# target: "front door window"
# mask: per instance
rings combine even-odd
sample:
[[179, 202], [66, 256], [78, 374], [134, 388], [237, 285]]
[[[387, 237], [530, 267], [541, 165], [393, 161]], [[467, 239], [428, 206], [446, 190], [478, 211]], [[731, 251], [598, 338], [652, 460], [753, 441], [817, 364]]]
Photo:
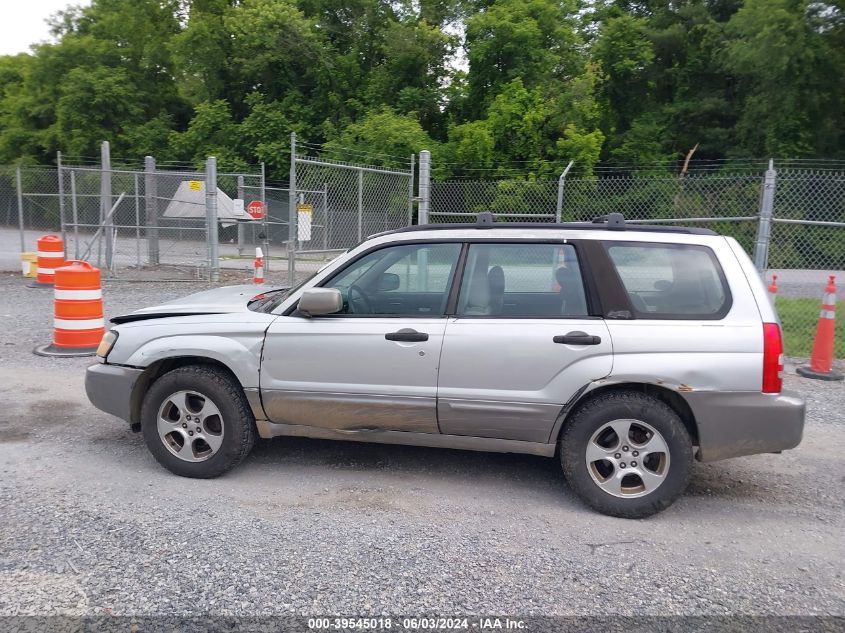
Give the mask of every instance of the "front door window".
[[440, 244], [410, 244], [379, 249], [362, 257], [333, 277], [324, 287], [339, 289], [345, 298], [341, 315], [428, 317], [445, 315], [448, 296], [461, 247], [458, 243]]

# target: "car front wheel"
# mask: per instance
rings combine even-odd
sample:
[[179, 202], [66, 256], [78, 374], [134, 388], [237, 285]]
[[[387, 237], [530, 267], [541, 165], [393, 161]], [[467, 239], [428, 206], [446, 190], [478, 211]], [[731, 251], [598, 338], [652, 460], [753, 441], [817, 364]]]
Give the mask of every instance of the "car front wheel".
[[149, 449], [159, 463], [177, 475], [196, 478], [211, 478], [221, 475], [241, 462], [251, 450], [255, 439], [255, 422], [241, 387], [230, 374], [213, 366], [193, 365], [180, 367], [163, 375], [154, 382], [144, 397], [141, 412], [142, 433]]
[[688, 485], [693, 457], [692, 443], [688, 431], [675, 411], [662, 401], [636, 391], [618, 391], [597, 396], [575, 412], [567, 424], [561, 437], [560, 452], [563, 469], [568, 482], [579, 497], [596, 510], [609, 515], [626, 518], [642, 518], [663, 510], [676, 500]]

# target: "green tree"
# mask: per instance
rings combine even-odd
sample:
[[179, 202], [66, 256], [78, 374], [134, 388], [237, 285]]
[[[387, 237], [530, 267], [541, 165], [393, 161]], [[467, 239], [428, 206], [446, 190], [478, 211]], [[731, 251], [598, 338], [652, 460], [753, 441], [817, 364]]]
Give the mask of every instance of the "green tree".
[[[149, 152], [163, 159], [199, 161], [212, 152], [232, 166], [264, 161], [275, 179], [286, 176], [290, 131], [315, 144], [327, 142], [326, 154], [368, 161], [383, 153], [404, 157], [425, 148], [433, 150], [442, 175], [555, 177], [570, 159], [587, 172], [601, 159], [619, 164], [669, 165], [697, 145], [696, 158], [845, 156], [845, 8], [840, 0], [595, 0], [223, 0], [93, 0], [89, 6], [60, 12], [50, 23], [56, 42], [35, 46], [30, 54], [0, 58], [0, 161], [52, 161], [57, 150], [93, 156], [102, 140], [111, 141], [114, 155], [137, 158]], [[468, 69], [454, 63], [465, 53]]]
[[747, 0], [727, 24], [728, 41], [724, 58], [725, 67], [738, 78], [737, 92], [740, 96], [741, 113], [737, 125], [739, 144], [734, 153], [781, 156], [811, 156], [817, 147], [842, 147], [842, 128], [834, 129], [828, 122], [832, 119], [842, 121], [842, 90], [843, 52], [832, 47], [826, 31], [831, 24], [820, 15], [811, 20], [813, 5], [809, 0]]
[[121, 68], [99, 67], [92, 69], [75, 68], [68, 73], [64, 88], [56, 106], [56, 134], [65, 150], [73, 155], [95, 155], [99, 143], [104, 139], [122, 139], [127, 125], [140, 123], [143, 110], [136, 87], [130, 80], [127, 72]]
[[646, 19], [627, 14], [609, 18], [603, 23], [593, 49], [594, 57], [605, 77], [601, 91], [606, 105], [604, 125], [606, 130], [614, 135], [623, 133], [631, 127], [632, 122], [639, 113], [654, 106], [652, 95], [653, 84], [649, 79], [649, 73], [654, 57], [653, 45], [648, 36]]
[[175, 159], [189, 161], [198, 167], [204, 164], [207, 157], [211, 155], [216, 156], [221, 167], [225, 169], [245, 168], [245, 162], [242, 158], [242, 140], [238, 125], [233, 117], [228, 103], [224, 99], [211, 102], [205, 102], [196, 106], [195, 113], [188, 128], [183, 132], [172, 132], [169, 137], [169, 145]]
[[171, 38], [168, 48], [172, 56], [175, 76], [179, 93], [192, 104], [235, 97], [232, 93], [237, 76], [231, 62], [233, 44], [231, 34], [225, 23], [225, 17], [234, 11], [232, 0], [193, 0], [188, 11], [186, 26]]
[[583, 62], [578, 50], [580, 40], [575, 27], [575, 2], [552, 0], [497, 0], [485, 9], [470, 16], [466, 22], [466, 45], [469, 64], [468, 91], [472, 115], [481, 115], [496, 95], [502, 91], [503, 86], [518, 78], [528, 88], [558, 80], [563, 80], [579, 73]]
[[411, 155], [427, 148], [435, 157], [439, 152], [439, 145], [425, 131], [415, 117], [398, 113], [386, 106], [368, 113], [360, 122], [350, 124], [335, 138], [325, 144], [325, 150], [330, 157], [342, 158], [346, 149], [353, 150], [351, 160], [391, 166], [409, 161]]

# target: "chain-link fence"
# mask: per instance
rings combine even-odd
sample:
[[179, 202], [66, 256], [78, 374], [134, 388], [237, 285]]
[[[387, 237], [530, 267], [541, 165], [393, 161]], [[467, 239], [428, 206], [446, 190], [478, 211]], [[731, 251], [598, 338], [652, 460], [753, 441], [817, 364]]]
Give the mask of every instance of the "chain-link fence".
[[[220, 269], [250, 269], [255, 253], [251, 246], [261, 245], [261, 237], [267, 233], [235, 201], [244, 199], [246, 189], [263, 192], [263, 173], [211, 173], [217, 186], [211, 188], [217, 195], [209, 195], [209, 172], [174, 167], [158, 168], [152, 158], [146, 158], [144, 169], [112, 168], [107, 160], [99, 166], [62, 164], [60, 156], [57, 167], [30, 166], [0, 167], [0, 266], [7, 270], [19, 267], [19, 253], [35, 252], [37, 239], [44, 234], [61, 235], [65, 242], [66, 258], [85, 259], [100, 267], [104, 276], [123, 279], [152, 280], [217, 279]], [[212, 213], [217, 221], [209, 222]]]
[[[480, 211], [492, 211], [498, 221], [585, 221], [614, 212], [622, 213], [627, 221], [705, 227], [736, 238], [759, 265], [767, 284], [777, 288], [776, 304], [783, 323], [787, 354], [805, 358], [811, 351], [822, 293], [829, 275], [845, 281], [845, 165], [830, 163], [809, 164], [798, 161], [775, 161], [771, 164], [755, 163], [732, 169], [708, 169], [677, 175], [599, 170], [593, 174], [572, 176], [555, 181], [459, 181], [430, 183], [430, 221], [435, 222], [470, 222]], [[839, 316], [835, 356], [845, 358], [845, 317]]]
[[475, 182], [459, 181], [431, 183], [431, 204], [429, 214], [430, 221], [434, 223], [462, 222], [473, 221], [479, 212], [490, 211], [496, 214], [497, 219], [504, 221], [537, 222], [556, 222], [556, 203], [558, 183], [549, 181], [528, 181], [502, 180], [498, 181]]
[[290, 175], [289, 206], [296, 206], [297, 213], [292, 216], [293, 222], [289, 227], [289, 243], [294, 246], [289, 261], [289, 279], [292, 283], [298, 274], [312, 272], [322, 261], [358, 244], [369, 235], [410, 225], [412, 221], [414, 193], [413, 158], [409, 158], [407, 167], [389, 168], [319, 158], [297, 151], [296, 138], [292, 135], [292, 167]]

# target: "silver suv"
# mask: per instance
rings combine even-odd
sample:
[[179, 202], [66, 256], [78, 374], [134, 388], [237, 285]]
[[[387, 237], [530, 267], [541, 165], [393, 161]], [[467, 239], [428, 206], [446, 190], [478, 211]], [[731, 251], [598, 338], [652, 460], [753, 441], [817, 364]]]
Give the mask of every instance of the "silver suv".
[[631, 518], [648, 516], [670, 505], [688, 485], [693, 459], [707, 461], [794, 448], [801, 441], [805, 408], [799, 396], [782, 392], [782, 343], [778, 318], [752, 262], [734, 239], [699, 229], [628, 225], [615, 213], [594, 224], [494, 224], [491, 214], [481, 214], [477, 224], [417, 226], [373, 236], [295, 288], [257, 291], [254, 286], [220, 288], [113, 319], [99, 351], [101, 362], [87, 369], [86, 390], [94, 405], [125, 420], [141, 433], [158, 462], [180, 476], [208, 478], [222, 474], [247, 456], [256, 437], [292, 436], [559, 456], [568, 483], [587, 504], [604, 513]]

